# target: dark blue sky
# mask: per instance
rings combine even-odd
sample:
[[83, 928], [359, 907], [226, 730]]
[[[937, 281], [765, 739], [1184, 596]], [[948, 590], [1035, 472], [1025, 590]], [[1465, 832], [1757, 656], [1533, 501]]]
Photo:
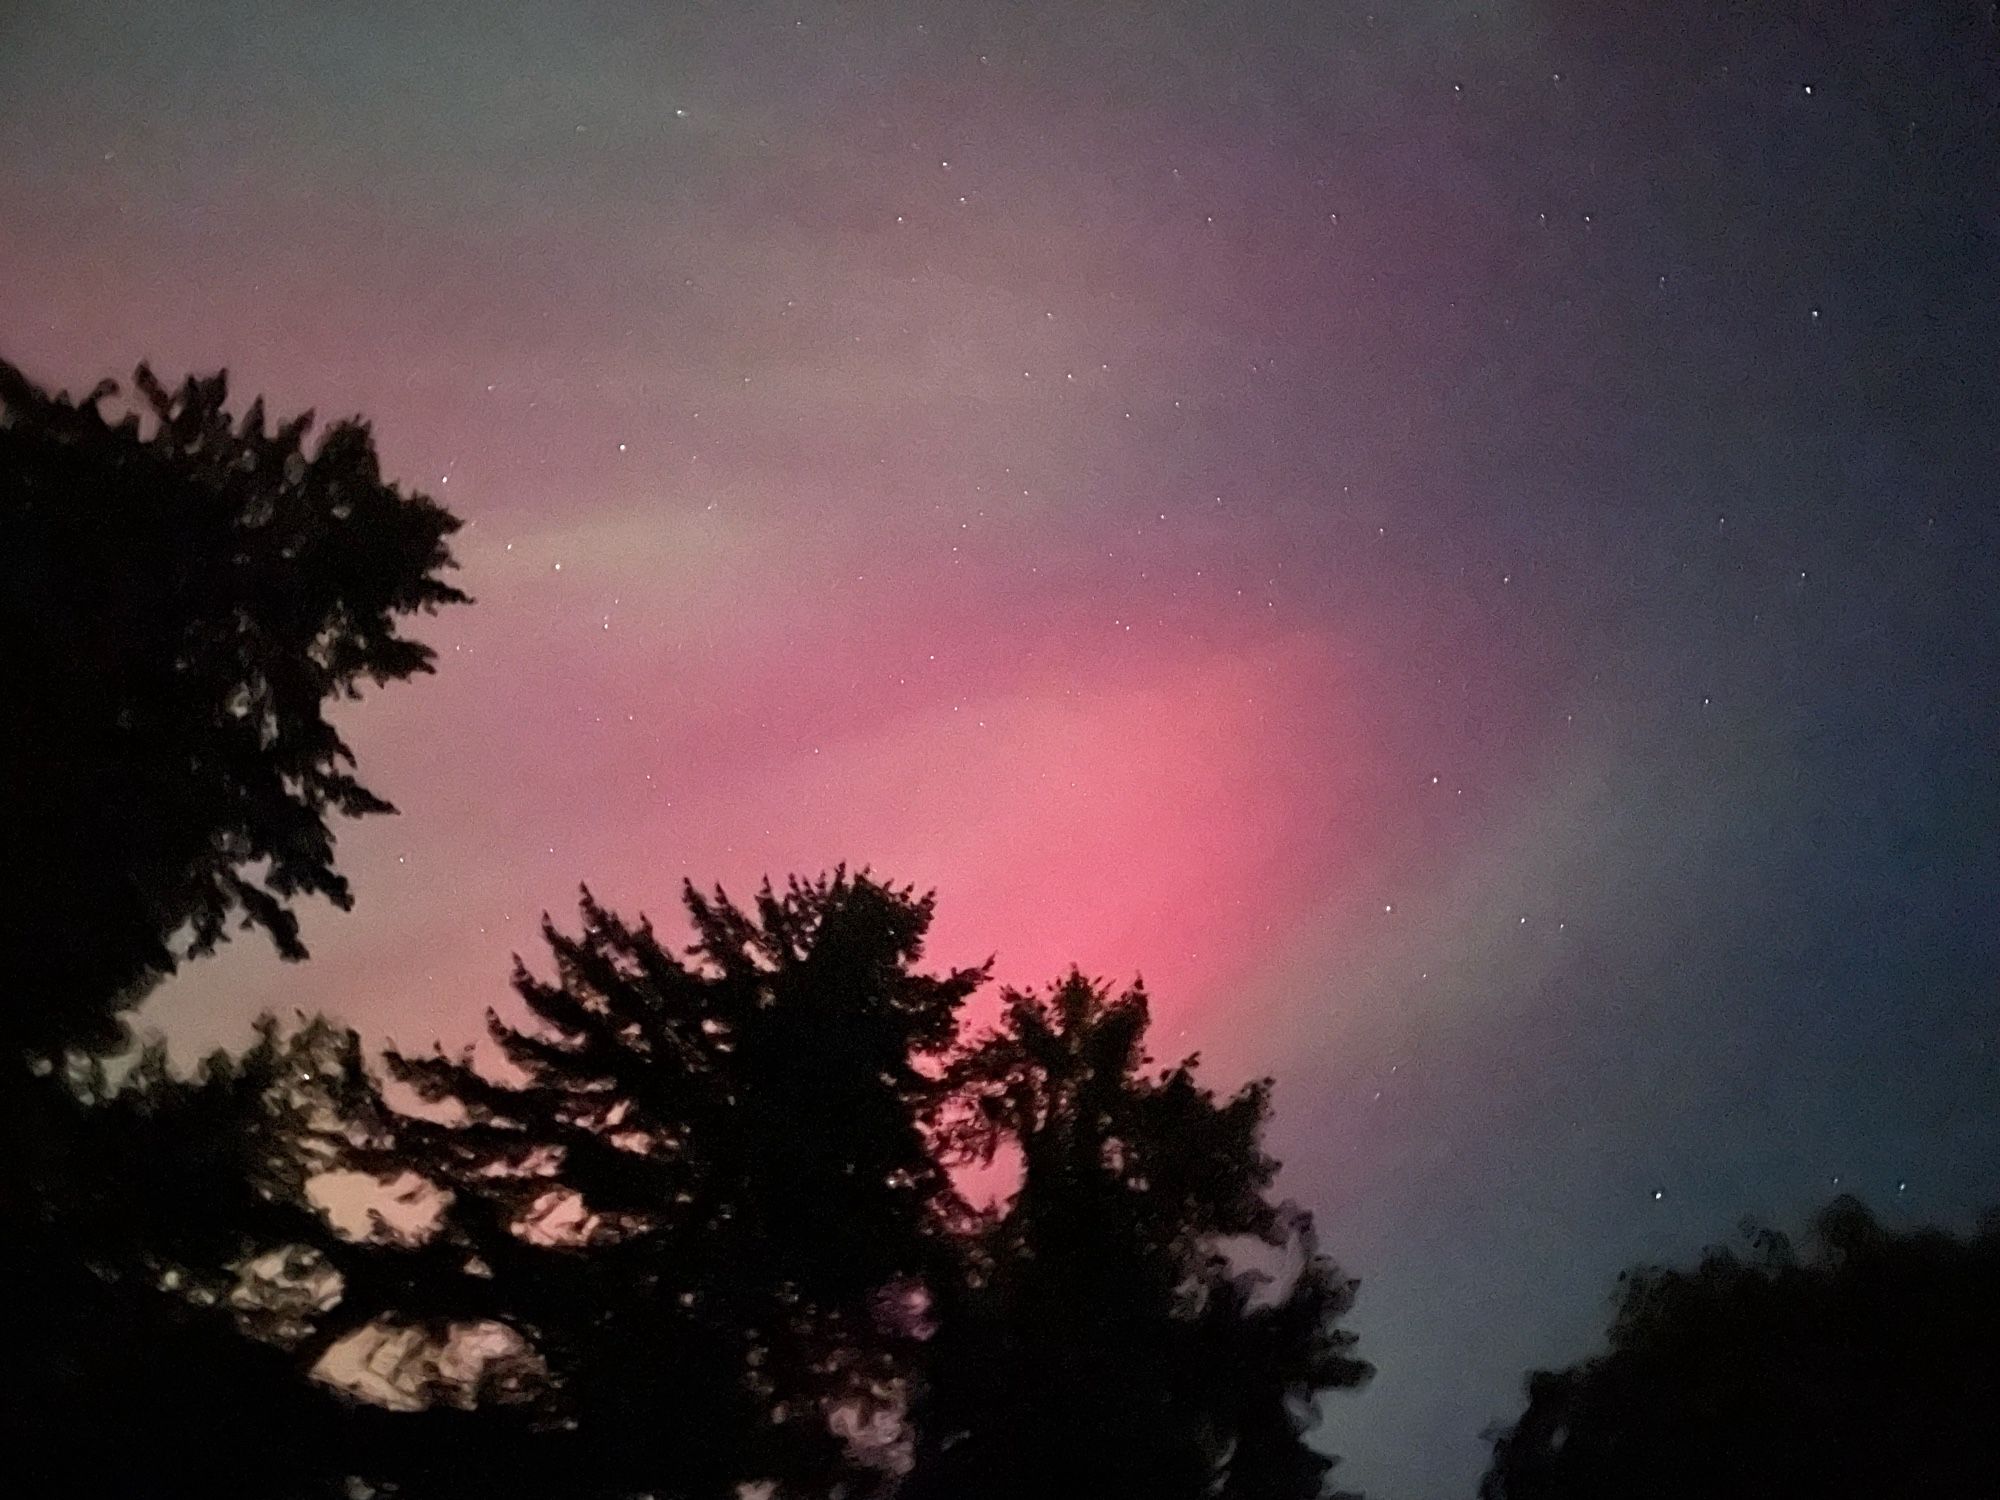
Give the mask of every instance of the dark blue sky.
[[1515, 1410], [1522, 1370], [1587, 1349], [1622, 1264], [1690, 1254], [1754, 1212], [1792, 1223], [1839, 1184], [1897, 1216], [1961, 1222], [2000, 1196], [2000, 781], [2000, 36], [1990, 4], [1261, 3], [146, 5], [101, 2], [0, 10], [0, 350], [40, 378], [82, 387], [145, 356], [169, 373], [224, 364], [278, 406], [371, 414], [392, 471], [460, 509], [471, 609], [437, 627], [444, 671], [353, 716], [367, 778], [405, 811], [342, 841], [360, 907], [308, 923], [314, 962], [287, 970], [244, 943], [175, 982], [150, 1012], [184, 1047], [238, 1041], [260, 1007], [321, 1007], [404, 1042], [469, 1034], [533, 916], [587, 880], [613, 903], [666, 908], [681, 874], [734, 882], [848, 859], [940, 888], [942, 958], [999, 952], [1004, 977], [1143, 970], [1160, 999], [1163, 1052], [1199, 1046], [1222, 1077], [1275, 1074], [1286, 1182], [1364, 1285], [1358, 1320], [1379, 1379], [1329, 1412], [1344, 1479], [1388, 1500], [1472, 1494], [1485, 1424]]

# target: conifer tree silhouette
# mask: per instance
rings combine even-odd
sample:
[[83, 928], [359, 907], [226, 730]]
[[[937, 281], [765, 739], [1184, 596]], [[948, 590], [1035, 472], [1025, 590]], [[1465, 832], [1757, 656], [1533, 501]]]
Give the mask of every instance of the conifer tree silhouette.
[[301, 1081], [338, 1033], [318, 1025], [281, 1039], [273, 1029], [241, 1060], [213, 1059], [193, 1081], [173, 1077], [157, 1049], [142, 1056], [114, 1100], [101, 1057], [127, 1039], [122, 1015], [182, 959], [222, 942], [232, 919], [266, 932], [287, 958], [304, 958], [292, 902], [311, 894], [348, 906], [328, 819], [393, 810], [353, 776], [353, 757], [323, 714], [328, 701], [430, 669], [430, 648], [397, 634], [398, 618], [466, 599], [442, 579], [455, 517], [384, 482], [364, 423], [335, 423], [308, 452], [309, 414], [269, 430], [260, 401], [233, 419], [221, 374], [167, 390], [141, 365], [133, 408], [107, 416], [117, 385], [104, 381], [80, 402], [48, 393], [0, 360], [0, 843], [9, 876], [0, 927], [0, 1273], [9, 1293], [0, 1314], [0, 1439], [34, 1494], [315, 1494], [340, 1476], [315, 1464], [354, 1443], [313, 1437], [339, 1410], [295, 1371], [311, 1361], [309, 1316], [333, 1273], [314, 1243], [326, 1226], [305, 1199]]
[[[357, 1037], [320, 1022], [266, 1030], [251, 1053], [178, 1080], [150, 1053], [133, 1085], [101, 1103], [102, 1065], [85, 1065], [76, 1125], [28, 1176], [80, 1190], [38, 1198], [41, 1255], [16, 1282], [47, 1294], [13, 1310], [9, 1339], [39, 1373], [8, 1392], [7, 1431], [45, 1494], [77, 1497], [169, 1485], [228, 1494], [457, 1500], [560, 1495], [721, 1500], [763, 1486], [779, 1497], [1090, 1495], [1305, 1500], [1322, 1495], [1331, 1461], [1304, 1442], [1317, 1398], [1368, 1377], [1341, 1325], [1354, 1289], [1317, 1250], [1309, 1215], [1271, 1198], [1267, 1082], [1219, 1099], [1195, 1080], [1194, 1063], [1154, 1070], [1144, 1056], [1144, 994], [1110, 995], [1075, 975], [1046, 995], [1008, 994], [998, 1029], [960, 1045], [958, 1018], [985, 970], [919, 971], [931, 899], [839, 871], [737, 904], [685, 891], [695, 942], [683, 953], [584, 896], [579, 933], [547, 926], [554, 976], [516, 967], [519, 1014], [488, 1018], [499, 1057], [388, 1054], [386, 1079], [370, 1072]], [[1020, 1189], [1002, 1209], [974, 1212], [954, 1189], [950, 1170], [1008, 1146], [1021, 1155]], [[329, 1170], [365, 1173], [404, 1212], [337, 1229], [313, 1192]]]
[[[305, 1019], [181, 1079], [152, 1048], [115, 1090], [103, 1060], [149, 985], [241, 924], [302, 959], [294, 901], [314, 894], [348, 906], [329, 820], [392, 810], [359, 782], [325, 705], [430, 668], [430, 648], [397, 634], [397, 620], [466, 598], [442, 579], [454, 517], [382, 481], [366, 426], [341, 422], [306, 452], [307, 416], [269, 431], [260, 404], [233, 419], [221, 375], [167, 391], [141, 366], [138, 412], [108, 418], [109, 382], [77, 403], [0, 368], [0, 654], [12, 678], [0, 701], [0, 830], [27, 881], [0, 936], [0, 1104], [14, 1149], [1, 1176], [1, 1437], [36, 1492], [457, 1500], [558, 1495], [733, 1500], [748, 1487], [780, 1497], [1074, 1495], [1309, 1500], [1331, 1464], [1303, 1442], [1315, 1397], [1367, 1377], [1340, 1325], [1353, 1289], [1317, 1250], [1309, 1216], [1269, 1198], [1268, 1083], [1220, 1101], [1182, 1067], [1149, 1072], [1144, 995], [1112, 997], [1075, 975], [1045, 997], [1010, 994], [999, 1030], [961, 1047], [959, 1017], [986, 970], [920, 971], [932, 898], [842, 870], [737, 903], [684, 890], [694, 943], [682, 952], [583, 896], [580, 933], [545, 924], [555, 976], [515, 967], [519, 1014], [488, 1017], [497, 1060], [390, 1052], [380, 1077], [352, 1033]], [[1003, 1211], [974, 1213], [951, 1174], [1006, 1144], [1022, 1155], [1020, 1192]], [[333, 1169], [360, 1174], [409, 1212], [338, 1227], [315, 1192]], [[1238, 1266], [1232, 1242], [1260, 1244], [1286, 1261], [1275, 1279]]]
[[761, 891], [751, 909], [685, 889], [695, 940], [685, 962], [645, 924], [629, 925], [584, 894], [580, 934], [544, 927], [557, 967], [552, 982], [516, 967], [523, 1020], [489, 1016], [489, 1031], [516, 1077], [498, 1078], [467, 1057], [389, 1055], [389, 1071], [428, 1106], [421, 1115], [390, 1110], [386, 1135], [348, 1160], [386, 1179], [412, 1173], [440, 1190], [441, 1209], [399, 1283], [385, 1278], [372, 1292], [385, 1314], [484, 1319], [521, 1332], [544, 1363], [540, 1441], [523, 1445], [523, 1460], [571, 1495], [733, 1496], [739, 1483], [771, 1482], [779, 1495], [826, 1495], [869, 1478], [828, 1425], [837, 1409], [852, 1417], [889, 1404], [918, 1342], [920, 1293], [953, 1251], [946, 1233], [956, 1198], [920, 1127], [943, 1087], [935, 1065], [983, 971], [918, 972], [932, 900], [839, 870], [827, 877]]
[[113, 1049], [124, 1037], [119, 1015], [186, 954], [205, 952], [226, 937], [231, 919], [264, 931], [288, 959], [304, 957], [293, 901], [314, 894], [346, 908], [351, 892], [335, 866], [330, 818], [393, 811], [353, 775], [353, 756], [323, 712], [328, 701], [430, 670], [432, 650], [397, 632], [397, 618], [466, 600], [442, 579], [457, 518], [429, 499], [383, 482], [368, 426], [358, 420], [335, 423], [308, 449], [309, 412], [269, 429], [260, 400], [234, 419], [223, 374], [166, 389], [143, 364], [133, 380], [139, 406], [115, 420], [103, 409], [119, 388], [106, 380], [79, 403], [46, 392], [0, 360], [0, 841], [14, 873], [0, 938], [0, 1050]]
[[[1196, 1059], [1154, 1071], [1144, 1049], [1149, 1004], [1138, 987], [1116, 997], [1074, 971], [1046, 993], [1009, 992], [1000, 1024], [959, 1058], [951, 1073], [956, 1102], [941, 1131], [956, 1160], [989, 1162], [1003, 1146], [1019, 1152], [1019, 1191], [970, 1241], [961, 1278], [939, 1288], [927, 1383], [913, 1413], [919, 1447], [905, 1500], [1124, 1495], [1300, 1500], [1321, 1495], [1332, 1461], [1303, 1442], [1321, 1393], [1359, 1386], [1371, 1373], [1340, 1326], [1355, 1289], [1317, 1249], [1309, 1214], [1268, 1197], [1277, 1166], [1260, 1144], [1270, 1105], [1268, 1080], [1221, 1100], [1195, 1080]], [[1232, 1260], [1232, 1243], [1280, 1252], [1281, 1273], [1275, 1278]]]

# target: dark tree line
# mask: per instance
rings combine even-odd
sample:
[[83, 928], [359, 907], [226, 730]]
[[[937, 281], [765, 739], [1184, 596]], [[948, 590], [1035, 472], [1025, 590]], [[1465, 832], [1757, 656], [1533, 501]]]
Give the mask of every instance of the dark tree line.
[[[266, 1033], [253, 1052], [183, 1082], [150, 1055], [136, 1084], [79, 1113], [62, 1177], [88, 1189], [50, 1210], [71, 1254], [33, 1338], [65, 1375], [10, 1411], [45, 1493], [81, 1493], [190, 1473], [228, 1493], [341, 1494], [352, 1483], [405, 1495], [733, 1496], [747, 1482], [781, 1496], [1090, 1494], [1319, 1496], [1330, 1461], [1305, 1444], [1314, 1397], [1367, 1377], [1340, 1325], [1353, 1289], [1316, 1250], [1306, 1215], [1268, 1200], [1273, 1164], [1259, 1147], [1268, 1085], [1218, 1100], [1184, 1066], [1154, 1071], [1143, 1054], [1144, 1000], [1071, 976], [1047, 994], [1007, 994], [1002, 1026], [951, 1047], [959, 1013], [983, 972], [918, 973], [929, 899], [843, 872], [739, 906], [687, 891], [696, 944], [686, 955], [586, 900], [579, 934], [549, 928], [554, 976], [516, 973], [520, 1017], [489, 1019], [501, 1060], [390, 1054], [378, 1079], [352, 1036], [321, 1024]], [[959, 1197], [949, 1167], [1007, 1144], [1020, 1154], [1019, 1188], [1007, 1206], [980, 1211]], [[378, 1183], [367, 1228], [335, 1228], [311, 1186], [337, 1170]], [[1256, 1240], [1291, 1256], [1276, 1279], [1231, 1263], [1229, 1241]], [[143, 1447], [70, 1446], [99, 1421], [151, 1438]], [[163, 1367], [201, 1375], [155, 1403]]]
[[[368, 431], [232, 417], [222, 376], [167, 390], [141, 368], [131, 409], [108, 382], [80, 402], [48, 394], [0, 361], [0, 827], [8, 887], [0, 961], [0, 1465], [12, 1491], [52, 1497], [211, 1495], [221, 1500], [500, 1499], [849, 1500], [1321, 1500], [1333, 1461], [1308, 1441], [1321, 1398], [1369, 1378], [1344, 1325], [1355, 1287], [1319, 1249], [1309, 1214], [1275, 1198], [1267, 1080], [1225, 1096], [1147, 1054], [1148, 999], [1070, 973], [1045, 991], [1002, 993], [990, 1025], [967, 1020], [987, 972], [923, 968], [932, 898], [844, 869], [737, 902], [686, 887], [681, 939], [583, 900], [577, 931], [546, 922], [547, 968], [516, 961], [513, 1003], [489, 1015], [486, 1052], [367, 1055], [356, 1035], [322, 1019], [264, 1023], [254, 1046], [177, 1076], [157, 1047], [115, 1064], [129, 1013], [160, 978], [245, 927], [301, 960], [295, 902], [351, 899], [334, 860], [334, 819], [386, 812], [325, 715], [331, 702], [428, 671], [432, 653], [398, 623], [466, 597], [445, 581], [455, 517], [382, 481]], [[1525, 1415], [1496, 1435], [1485, 1500], [2000, 1495], [2000, 1234], [1891, 1233], [1846, 1199], [1824, 1214], [1806, 1255], [1772, 1232], [1688, 1270], [1645, 1268], [1625, 1278], [1608, 1350], [1567, 1370], [1531, 1375]], [[997, 1163], [1008, 1192], [981, 1206], [961, 1186]]]
[[[931, 898], [846, 871], [761, 892], [748, 907], [686, 889], [689, 947], [584, 900], [579, 932], [546, 925], [553, 972], [516, 965], [516, 1005], [489, 1017], [493, 1056], [365, 1055], [356, 1037], [322, 1021], [266, 1026], [253, 1049], [178, 1078], [154, 1049], [117, 1085], [105, 1063], [150, 985], [243, 926], [298, 959], [297, 898], [349, 905], [330, 820], [391, 810], [363, 785], [325, 710], [332, 701], [427, 670], [431, 653], [396, 621], [465, 598], [443, 579], [455, 517], [382, 481], [366, 426], [343, 422], [308, 448], [309, 416], [269, 429], [259, 406], [232, 418], [221, 376], [166, 390], [142, 367], [130, 410], [110, 383], [73, 402], [0, 365], [0, 649], [9, 666], [0, 757], [13, 901], [0, 973], [0, 1098], [12, 1145], [4, 1164], [0, 1424], [10, 1470], [39, 1495], [454, 1496], [1016, 1495], [1319, 1496], [1331, 1462], [1306, 1444], [1316, 1397], [1366, 1379], [1341, 1326], [1353, 1288], [1318, 1251], [1307, 1215], [1271, 1200], [1267, 1083], [1224, 1098], [1146, 1057], [1146, 999], [1070, 976], [1046, 994], [1004, 994], [999, 1027], [977, 1032], [963, 1017], [986, 972], [921, 968]], [[961, 1197], [956, 1171], [1005, 1151], [1019, 1162], [1013, 1195], [984, 1209]], [[1241, 1260], [1253, 1243], [1285, 1263], [1274, 1276]]]

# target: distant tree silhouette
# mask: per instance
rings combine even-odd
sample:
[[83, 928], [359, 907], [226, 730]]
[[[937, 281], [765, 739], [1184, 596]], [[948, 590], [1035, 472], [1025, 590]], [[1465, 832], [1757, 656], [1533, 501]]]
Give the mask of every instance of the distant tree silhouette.
[[233, 419], [223, 374], [166, 390], [143, 365], [133, 380], [141, 408], [113, 421], [102, 408], [119, 388], [107, 380], [80, 402], [50, 395], [0, 360], [0, 839], [12, 876], [0, 955], [0, 1047], [7, 1054], [115, 1047], [124, 1032], [118, 1016], [185, 954], [206, 951], [225, 937], [232, 918], [265, 931], [287, 958], [303, 958], [292, 901], [315, 894], [346, 908], [350, 890], [335, 866], [329, 818], [393, 810], [353, 776], [353, 757], [323, 713], [328, 700], [430, 670], [430, 648], [396, 633], [397, 617], [466, 599], [440, 577], [458, 521], [436, 503], [383, 482], [368, 427], [358, 420], [332, 424], [308, 452], [309, 413], [268, 430], [260, 401]]
[[[953, 1065], [954, 1105], [939, 1126], [945, 1149], [961, 1161], [989, 1162], [1004, 1147], [1019, 1152], [1019, 1188], [1009, 1203], [968, 1237], [961, 1276], [938, 1288], [926, 1383], [913, 1411], [917, 1448], [906, 1500], [1121, 1496], [1298, 1500], [1321, 1496], [1332, 1460], [1304, 1444], [1321, 1393], [1358, 1386], [1371, 1374], [1340, 1324], [1355, 1289], [1317, 1250], [1309, 1215], [1268, 1197], [1277, 1166], [1260, 1144], [1269, 1109], [1268, 1080], [1221, 1100], [1195, 1082], [1195, 1059], [1155, 1072], [1145, 1054], [1148, 1002], [1139, 988], [1116, 997], [1074, 972], [1047, 993], [1008, 992], [1000, 1024]], [[1248, 1246], [1279, 1253], [1276, 1277], [1239, 1263]]]
[[440, 1331], [472, 1319], [518, 1331], [545, 1364], [533, 1438], [520, 1438], [511, 1478], [532, 1493], [733, 1497], [740, 1483], [773, 1482], [779, 1495], [830, 1495], [871, 1478], [828, 1424], [836, 1413], [855, 1421], [888, 1404], [919, 1343], [921, 1294], [954, 1249], [944, 1235], [956, 1197], [920, 1126], [942, 1089], [937, 1063], [982, 972], [918, 973], [931, 899], [839, 871], [759, 895], [752, 909], [685, 890], [696, 939], [685, 962], [646, 925], [630, 926], [584, 895], [580, 935], [544, 926], [557, 963], [553, 982], [516, 967], [524, 1020], [488, 1019], [511, 1078], [462, 1057], [389, 1055], [389, 1071], [423, 1101], [383, 1105], [384, 1129], [348, 1162], [389, 1182], [414, 1177], [437, 1190], [435, 1220], [377, 1245], [369, 1285], [338, 1314], [350, 1327], [372, 1318]]
[[1808, 1255], [1773, 1230], [1752, 1231], [1749, 1255], [1711, 1249], [1695, 1269], [1641, 1268], [1624, 1275], [1607, 1351], [1568, 1369], [1529, 1376], [1527, 1410], [1517, 1423], [1495, 1435], [1493, 1462], [1480, 1491], [1485, 1500], [1645, 1500], [1668, 1497], [1968, 1497], [2000, 1495], [2000, 1219], [1967, 1241], [1933, 1230], [1899, 1233], [1882, 1227], [1857, 1200], [1843, 1196], [1820, 1213]]

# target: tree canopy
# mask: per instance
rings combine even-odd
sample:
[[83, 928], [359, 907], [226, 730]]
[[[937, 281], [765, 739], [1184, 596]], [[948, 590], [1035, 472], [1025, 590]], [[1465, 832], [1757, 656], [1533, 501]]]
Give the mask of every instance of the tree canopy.
[[389, 1055], [389, 1072], [426, 1107], [421, 1114], [384, 1100], [381, 1132], [347, 1162], [387, 1181], [411, 1174], [436, 1191], [437, 1219], [383, 1254], [410, 1262], [410, 1273], [348, 1316], [476, 1320], [521, 1331], [548, 1369], [537, 1392], [550, 1435], [530, 1448], [539, 1467], [575, 1495], [733, 1495], [737, 1483], [774, 1482], [782, 1494], [825, 1494], [836, 1480], [857, 1481], [828, 1416], [881, 1407], [915, 1355], [914, 1320], [907, 1306], [950, 1253], [943, 1240], [955, 1195], [922, 1130], [942, 1087], [934, 1061], [954, 1040], [956, 1011], [979, 984], [982, 971], [919, 972], [931, 899], [841, 871], [762, 892], [747, 912], [723, 894], [683, 893], [696, 938], [684, 960], [645, 923], [628, 924], [584, 894], [580, 934], [544, 927], [556, 964], [552, 980], [515, 970], [523, 1017], [488, 1016], [506, 1078], [466, 1057]]
[[142, 364], [132, 381], [137, 403], [115, 416], [105, 408], [120, 388], [105, 380], [80, 401], [48, 393], [0, 360], [0, 654], [8, 684], [0, 699], [0, 834], [15, 871], [0, 965], [0, 1042], [8, 1051], [113, 1048], [124, 1035], [118, 1015], [182, 957], [224, 940], [232, 920], [264, 931], [288, 959], [304, 957], [293, 902], [318, 895], [345, 909], [352, 893], [336, 867], [330, 818], [394, 810], [356, 778], [353, 755], [325, 714], [328, 702], [431, 669], [432, 650], [397, 631], [398, 618], [467, 599], [441, 576], [453, 563], [445, 541], [460, 524], [444, 507], [383, 481], [368, 425], [357, 419], [328, 425], [309, 448], [310, 412], [271, 427], [260, 399], [234, 418], [222, 373], [168, 389]]
[[[843, 869], [737, 901], [684, 887], [685, 945], [582, 897], [578, 932], [544, 921], [551, 972], [515, 959], [513, 1006], [489, 1013], [485, 1050], [369, 1053], [353, 1032], [306, 1017], [181, 1077], [153, 1045], [118, 1082], [107, 1058], [150, 984], [245, 927], [300, 960], [299, 899], [352, 900], [334, 857], [334, 819], [393, 810], [361, 783], [328, 706], [432, 666], [400, 621], [466, 599], [444, 579], [455, 517], [383, 480], [366, 424], [336, 423], [308, 450], [309, 414], [270, 428], [259, 401], [232, 417], [223, 375], [165, 388], [141, 365], [130, 410], [111, 381], [73, 402], [0, 363], [0, 834], [18, 871], [0, 977], [0, 1430], [15, 1474], [44, 1496], [174, 1493], [223, 1497], [583, 1500], [1140, 1495], [1152, 1500], [1316, 1500], [1332, 1462], [1306, 1443], [1319, 1397], [1367, 1378], [1342, 1325], [1355, 1289], [1318, 1250], [1309, 1215], [1273, 1197], [1268, 1080], [1220, 1098], [1197, 1080], [1197, 1059], [1158, 1069], [1146, 1054], [1147, 1000], [1070, 975], [1046, 993], [1006, 992], [992, 1029], [965, 1024], [988, 970], [923, 967], [933, 898]], [[967, 1201], [962, 1174], [1002, 1162], [1008, 1192], [985, 1208]]]
[[[989, 1162], [1004, 1148], [1018, 1157], [1019, 1185], [1011, 1200], [977, 1227], [955, 1279], [939, 1289], [938, 1337], [916, 1413], [917, 1463], [905, 1494], [915, 1500], [1041, 1495], [1219, 1496], [1289, 1500], [1320, 1496], [1332, 1459], [1304, 1443], [1322, 1393], [1360, 1386], [1371, 1372], [1340, 1325], [1356, 1289], [1318, 1250], [1309, 1214], [1269, 1198], [1278, 1165], [1262, 1149], [1271, 1084], [1260, 1080], [1221, 1100], [1196, 1081], [1197, 1059], [1154, 1071], [1145, 1048], [1149, 1002], [1138, 987], [1117, 996], [1074, 971], [1046, 992], [1008, 992], [999, 1024], [956, 1058], [942, 1140], [955, 1161]], [[1258, 1250], [1277, 1252], [1277, 1275], [1244, 1262]]]
[[1714, 1248], [1692, 1269], [1644, 1267], [1623, 1276], [1607, 1350], [1565, 1370], [1533, 1373], [1524, 1415], [1495, 1437], [1493, 1461], [1481, 1490], [1484, 1500], [1601, 1500], [1605, 1497], [1798, 1497], [1970, 1496], [2000, 1493], [2000, 1223], [1993, 1219], [1968, 1240], [1934, 1230], [1896, 1232], [1881, 1226], [1857, 1200], [1843, 1196], [1820, 1213], [1805, 1253], [1775, 1230], [1751, 1230], [1749, 1254]]
[[110, 1494], [319, 1495], [339, 1492], [319, 1466], [355, 1446], [356, 1433], [332, 1434], [354, 1416], [302, 1377], [319, 1355], [311, 1340], [336, 1276], [321, 1250], [325, 1228], [305, 1185], [329, 1160], [318, 1134], [333, 1089], [355, 1061], [351, 1039], [320, 1022], [284, 1034], [267, 1022], [255, 1046], [236, 1059], [218, 1053], [188, 1077], [175, 1075], [158, 1045], [148, 1049], [114, 1091], [101, 1062], [84, 1062], [68, 1077], [24, 1078], [15, 1087], [32, 1093], [34, 1130], [10, 1141], [10, 1181], [0, 1252], [0, 1433], [11, 1477], [37, 1495], [87, 1498]]
[[[316, 1023], [178, 1078], [155, 1047], [114, 1088], [101, 1060], [126, 1038], [122, 1015], [183, 958], [214, 948], [234, 921], [266, 932], [287, 958], [304, 958], [293, 902], [311, 894], [348, 906], [330, 819], [392, 810], [354, 777], [354, 758], [324, 714], [331, 701], [429, 670], [431, 649], [398, 633], [399, 618], [465, 600], [444, 578], [455, 517], [383, 481], [366, 423], [334, 423], [309, 447], [310, 413], [270, 428], [259, 401], [235, 419], [221, 374], [168, 390], [142, 365], [128, 407], [110, 380], [75, 402], [0, 360], [0, 833], [9, 879], [0, 955], [0, 1221], [0, 1417], [13, 1473], [41, 1494], [188, 1493], [299, 1495], [316, 1459], [352, 1449], [369, 1413], [335, 1406], [298, 1374], [318, 1357], [307, 1345], [332, 1271], [319, 1249], [325, 1223], [306, 1192], [333, 1079], [362, 1079], [353, 1039]], [[316, 1442], [312, 1429], [339, 1416], [344, 1440]], [[342, 1111], [367, 1101], [350, 1086]]]
[[[321, 1023], [266, 1031], [255, 1050], [179, 1080], [151, 1053], [127, 1089], [80, 1105], [64, 1161], [48, 1167], [17, 1282], [47, 1292], [11, 1332], [15, 1348], [67, 1373], [18, 1406], [21, 1442], [63, 1434], [45, 1488], [72, 1495], [127, 1488], [160, 1468], [87, 1441], [99, 1424], [145, 1434], [162, 1465], [201, 1468], [224, 1492], [338, 1496], [355, 1487], [422, 1500], [494, 1495], [734, 1499], [744, 1488], [780, 1497], [1076, 1495], [1319, 1497], [1331, 1461], [1305, 1443], [1317, 1397], [1365, 1379], [1342, 1320], [1354, 1289], [1317, 1250], [1309, 1215], [1270, 1196], [1276, 1165], [1262, 1149], [1269, 1083], [1219, 1098], [1197, 1082], [1195, 1060], [1155, 1070], [1145, 1056], [1146, 1000], [1070, 977], [1045, 994], [1007, 993], [997, 1027], [969, 1035], [960, 1023], [985, 970], [922, 970], [930, 897], [842, 871], [737, 902], [685, 889], [692, 943], [682, 950], [584, 896], [580, 931], [545, 925], [553, 973], [516, 965], [517, 1006], [488, 1015], [492, 1052], [389, 1054], [376, 1072], [353, 1036]], [[967, 1203], [953, 1174], [1000, 1152], [1019, 1161], [1007, 1194], [983, 1210]], [[142, 1369], [200, 1371], [205, 1398], [184, 1387], [148, 1409]]]

